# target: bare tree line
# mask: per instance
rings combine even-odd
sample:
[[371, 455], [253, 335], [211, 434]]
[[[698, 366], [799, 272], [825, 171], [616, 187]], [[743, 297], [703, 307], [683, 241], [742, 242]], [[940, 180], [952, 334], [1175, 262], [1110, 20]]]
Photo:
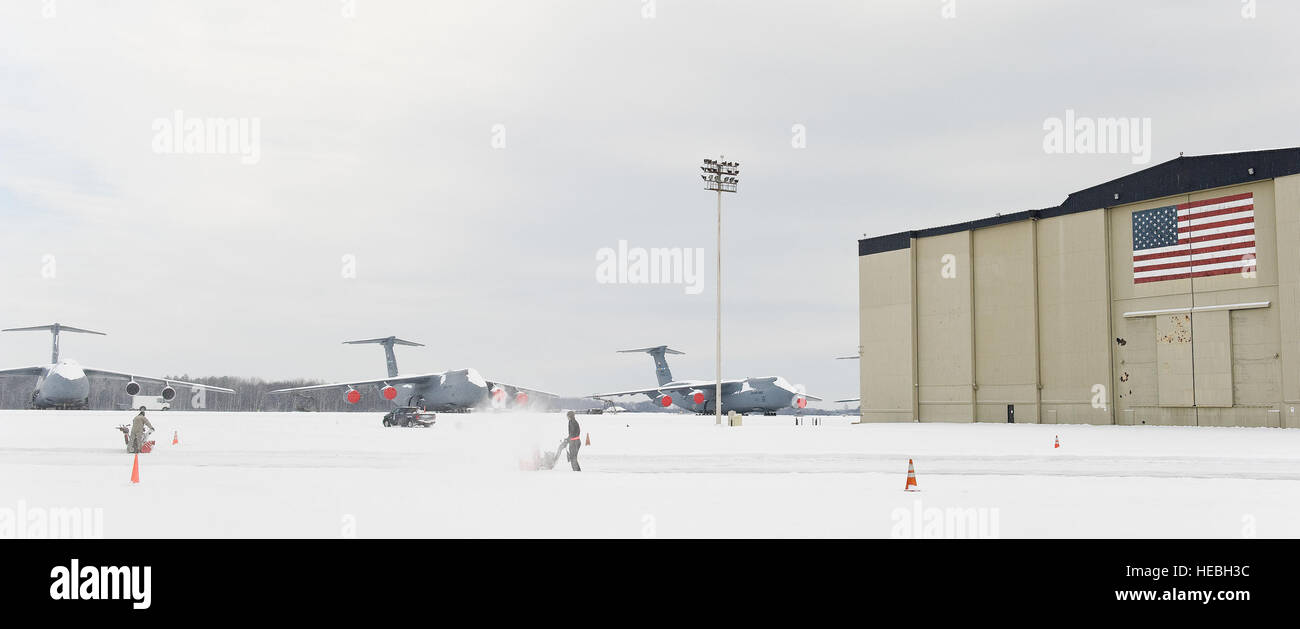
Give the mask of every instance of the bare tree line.
[[[258, 378], [227, 376], [192, 379], [186, 375], [166, 377], [233, 389], [236, 393], [205, 392], [200, 395], [184, 386], [176, 386], [176, 396], [171, 402], [171, 409], [178, 410], [246, 411], [386, 411], [394, 405], [377, 394], [363, 395], [360, 404], [348, 404], [341, 391], [320, 391], [301, 394], [290, 393], [267, 395], [272, 390], [321, 384], [325, 382], [305, 379], [268, 381]], [[123, 382], [92, 377], [89, 396], [90, 408], [97, 410], [119, 410], [131, 408], [132, 398], [127, 393]], [[27, 409], [36, 383], [35, 377], [0, 377], [0, 409]], [[142, 383], [141, 395], [157, 395], [162, 391], [159, 385]]]
[[[382, 398], [376, 387], [361, 387], [362, 397], [358, 404], [348, 404], [343, 388], [310, 392], [267, 395], [272, 390], [326, 384], [322, 381], [306, 379], [278, 380], [233, 376], [192, 378], [183, 374], [165, 376], [169, 378], [233, 389], [235, 394], [193, 391], [182, 385], [176, 385], [176, 396], [171, 402], [171, 410], [199, 410], [235, 412], [278, 412], [301, 411], [337, 412], [346, 411], [369, 412], [386, 412], [398, 405]], [[132, 407], [132, 397], [127, 394], [123, 382], [99, 378], [91, 378], [90, 408], [94, 410], [126, 410]], [[37, 380], [33, 377], [0, 377], [0, 409], [26, 409]], [[559, 408], [576, 409], [599, 408], [602, 403], [578, 398], [560, 398], [553, 401], [535, 397], [529, 408], [544, 410]], [[142, 383], [141, 395], [156, 395], [161, 393], [161, 385]]]
[[[169, 378], [234, 389], [236, 394], [205, 392], [199, 397], [187, 387], [176, 386], [176, 396], [171, 403], [172, 410], [198, 410], [248, 412], [264, 411], [273, 412], [299, 411], [304, 412], [386, 412], [397, 405], [383, 398], [375, 387], [361, 388], [362, 398], [358, 404], [348, 404], [342, 389], [268, 395], [273, 390], [324, 384], [324, 381], [304, 379], [267, 381], [260, 378], [229, 376], [192, 378], [187, 375], [169, 376]], [[90, 395], [90, 408], [97, 410], [125, 410], [131, 407], [132, 397], [126, 393], [124, 382], [92, 377]], [[27, 409], [35, 384], [35, 377], [0, 377], [0, 409]], [[551, 400], [536, 397], [531, 407], [537, 410], [568, 409], [583, 410], [603, 408], [603, 402], [582, 398], [564, 397]], [[617, 404], [632, 412], [681, 412], [676, 409], [665, 409], [649, 400], [629, 400]], [[158, 395], [162, 389], [158, 385], [142, 384], [141, 395]], [[819, 411], [834, 414], [857, 414], [856, 408]], [[196, 402], [202, 402], [202, 408], [196, 408]]]

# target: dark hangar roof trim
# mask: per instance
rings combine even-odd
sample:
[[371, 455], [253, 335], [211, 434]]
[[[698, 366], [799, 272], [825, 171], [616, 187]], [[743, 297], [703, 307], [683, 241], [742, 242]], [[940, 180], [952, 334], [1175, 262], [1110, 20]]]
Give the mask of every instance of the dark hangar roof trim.
[[1048, 218], [1245, 183], [1300, 173], [1300, 147], [1195, 156], [1183, 156], [1095, 186], [1069, 194], [1061, 205], [1050, 208], [1024, 211], [934, 228], [907, 231], [858, 240], [859, 256], [909, 248], [911, 239], [943, 235], [1029, 219]]

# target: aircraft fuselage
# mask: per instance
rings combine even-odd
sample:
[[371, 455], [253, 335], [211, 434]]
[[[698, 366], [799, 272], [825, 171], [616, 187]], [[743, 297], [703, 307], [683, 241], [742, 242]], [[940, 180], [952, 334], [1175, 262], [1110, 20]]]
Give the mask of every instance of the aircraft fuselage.
[[489, 387], [487, 381], [475, 370], [471, 368], [444, 372], [426, 382], [394, 385], [397, 390], [395, 402], [409, 406], [421, 406], [432, 411], [457, 411], [471, 408], [485, 404], [489, 399]]
[[[726, 386], [722, 397], [722, 412], [755, 413], [773, 413], [788, 408], [799, 408], [797, 401], [801, 396], [795, 388], [779, 377], [747, 378], [738, 391], [726, 392]], [[662, 387], [666, 388], [686, 385], [695, 386], [692, 392], [699, 391], [698, 397], [690, 392], [684, 395], [669, 394], [672, 405], [685, 410], [698, 413], [713, 413], [716, 408], [714, 401], [717, 386], [715, 381], [670, 382]]]

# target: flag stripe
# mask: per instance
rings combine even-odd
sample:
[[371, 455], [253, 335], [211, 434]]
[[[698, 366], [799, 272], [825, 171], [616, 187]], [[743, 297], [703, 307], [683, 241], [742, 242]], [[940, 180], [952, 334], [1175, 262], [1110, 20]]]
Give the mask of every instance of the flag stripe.
[[1184, 233], [1198, 233], [1219, 228], [1250, 223], [1253, 224], [1254, 218], [1252, 214], [1215, 222], [1201, 223], [1199, 224], [1195, 221], [1179, 222], [1180, 226], [1178, 230], [1180, 235]]
[[[1220, 257], [1222, 251], [1234, 251], [1239, 254], [1254, 253], [1255, 241], [1243, 241], [1241, 242], [1225, 242], [1208, 247], [1201, 247], [1194, 250], [1186, 248], [1180, 251], [1144, 260], [1134, 260], [1135, 267], [1172, 262], [1180, 259], [1184, 261], [1198, 261], [1210, 257]], [[1241, 251], [1246, 249], [1250, 251]]]
[[1208, 241], [1218, 240], [1226, 238], [1236, 238], [1249, 236], [1252, 242], [1254, 239], [1255, 230], [1253, 228], [1247, 229], [1199, 236], [1195, 236], [1188, 238], [1188, 243], [1196, 243]]
[[1186, 203], [1176, 206], [1181, 209], [1186, 208], [1193, 208], [1249, 199], [1253, 199], [1253, 193], [1247, 192], [1229, 196]]
[[[1215, 255], [1214, 253], [1200, 254], [1193, 256], [1197, 269], [1202, 266], [1202, 262], [1208, 265], [1216, 263], [1236, 260], [1241, 261], [1248, 255], [1253, 255], [1254, 248], [1252, 243], [1247, 251], [1239, 251], [1229, 255]], [[1184, 268], [1190, 268], [1189, 260], [1185, 258], [1177, 261], [1139, 266], [1135, 267], [1135, 272], [1142, 272], [1165, 269]]]
[[1203, 211], [1192, 212], [1186, 211], [1179, 211], [1180, 220], [1185, 217], [1192, 216], [1201, 219], [1209, 217], [1253, 212], [1254, 207], [1252, 203], [1244, 206], [1228, 207]]
[[[1192, 232], [1181, 239], [1191, 244], [1192, 239], [1199, 239], [1194, 242], [1203, 242], [1226, 237], [1225, 234], [1230, 234], [1242, 230], [1242, 227], [1233, 225], [1233, 226], [1220, 227]], [[1253, 233], [1253, 224], [1249, 227]]]
[[1190, 277], [1203, 277], [1234, 274], [1242, 272], [1241, 268], [1234, 267], [1228, 268], [1209, 270], [1199, 270], [1195, 273], [1179, 273], [1179, 274], [1154, 277], [1135, 278], [1135, 283], [1147, 283], [1157, 281], [1180, 279], [1186, 279]]
[[[1254, 260], [1246, 260], [1236, 260], [1229, 262], [1218, 263], [1211, 265], [1197, 265], [1195, 268], [1197, 274], [1204, 273], [1214, 274], [1213, 271], [1220, 271], [1225, 269], [1232, 271], [1255, 267]], [[1158, 279], [1168, 277], [1179, 274], [1185, 274], [1189, 272], [1187, 266], [1182, 269], [1172, 272], [1165, 270], [1161, 271], [1145, 272], [1138, 273], [1135, 279], [1146, 278], [1153, 278]]]
[[[1241, 234], [1234, 232], [1230, 234], [1220, 234], [1203, 238], [1204, 244], [1197, 245], [1196, 250], [1206, 249], [1228, 244], [1242, 243], [1243, 242], [1253, 244], [1254, 240], [1253, 234]], [[1134, 256], [1134, 263], [1150, 260], [1166, 258], [1188, 254], [1190, 248], [1186, 243], [1174, 246], [1155, 249], [1149, 249], [1143, 251], [1154, 252]]]

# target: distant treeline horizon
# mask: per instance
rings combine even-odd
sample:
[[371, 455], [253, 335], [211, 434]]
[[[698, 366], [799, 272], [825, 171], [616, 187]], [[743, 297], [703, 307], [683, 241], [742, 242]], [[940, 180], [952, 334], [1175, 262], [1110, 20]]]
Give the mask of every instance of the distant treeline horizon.
[[[235, 394], [208, 392], [203, 394], [203, 408], [194, 407], [195, 393], [186, 387], [176, 386], [177, 394], [171, 402], [171, 410], [184, 410], [232, 412], [386, 412], [398, 405], [384, 399], [374, 387], [361, 388], [362, 398], [358, 404], [348, 404], [342, 389], [268, 395], [271, 390], [319, 385], [326, 382], [312, 379], [270, 380], [254, 377], [226, 376], [194, 378], [184, 374], [167, 378], [233, 389]], [[528, 408], [540, 411], [567, 409], [582, 411], [618, 406], [630, 412], [682, 413], [681, 409], [665, 409], [650, 400], [621, 401], [616, 404], [608, 404], [598, 400], [573, 397], [548, 398], [535, 395]], [[129, 410], [132, 406], [132, 397], [126, 393], [124, 382], [103, 378], [91, 378], [90, 409], [95, 410]], [[27, 409], [36, 378], [23, 376], [0, 377], [0, 409]], [[857, 414], [856, 409], [808, 409], [814, 413], [842, 415]], [[142, 383], [141, 395], [159, 395], [162, 389], [159, 385]], [[782, 415], [794, 414], [793, 409], [787, 409]]]
[[[203, 408], [195, 408], [195, 392], [182, 385], [176, 386], [177, 394], [171, 402], [171, 410], [183, 410], [239, 412], [386, 412], [398, 405], [383, 398], [375, 387], [360, 388], [363, 397], [357, 405], [348, 403], [342, 389], [268, 395], [272, 390], [327, 384], [322, 380], [305, 379], [277, 380], [236, 376], [196, 377], [183, 374], [165, 376], [167, 378], [233, 389], [237, 393], [204, 392], [202, 398]], [[126, 392], [124, 382], [92, 377], [89, 398], [91, 410], [127, 410], [132, 408], [132, 397]], [[0, 377], [0, 409], [27, 409], [35, 384], [35, 378], [26, 376]], [[551, 399], [535, 395], [528, 408], [542, 411], [561, 409], [585, 410], [602, 408], [607, 405], [596, 400], [565, 397]], [[618, 405], [630, 410], [663, 411], [647, 400], [643, 403], [634, 402]], [[161, 385], [142, 383], [141, 395], [160, 395]]]

